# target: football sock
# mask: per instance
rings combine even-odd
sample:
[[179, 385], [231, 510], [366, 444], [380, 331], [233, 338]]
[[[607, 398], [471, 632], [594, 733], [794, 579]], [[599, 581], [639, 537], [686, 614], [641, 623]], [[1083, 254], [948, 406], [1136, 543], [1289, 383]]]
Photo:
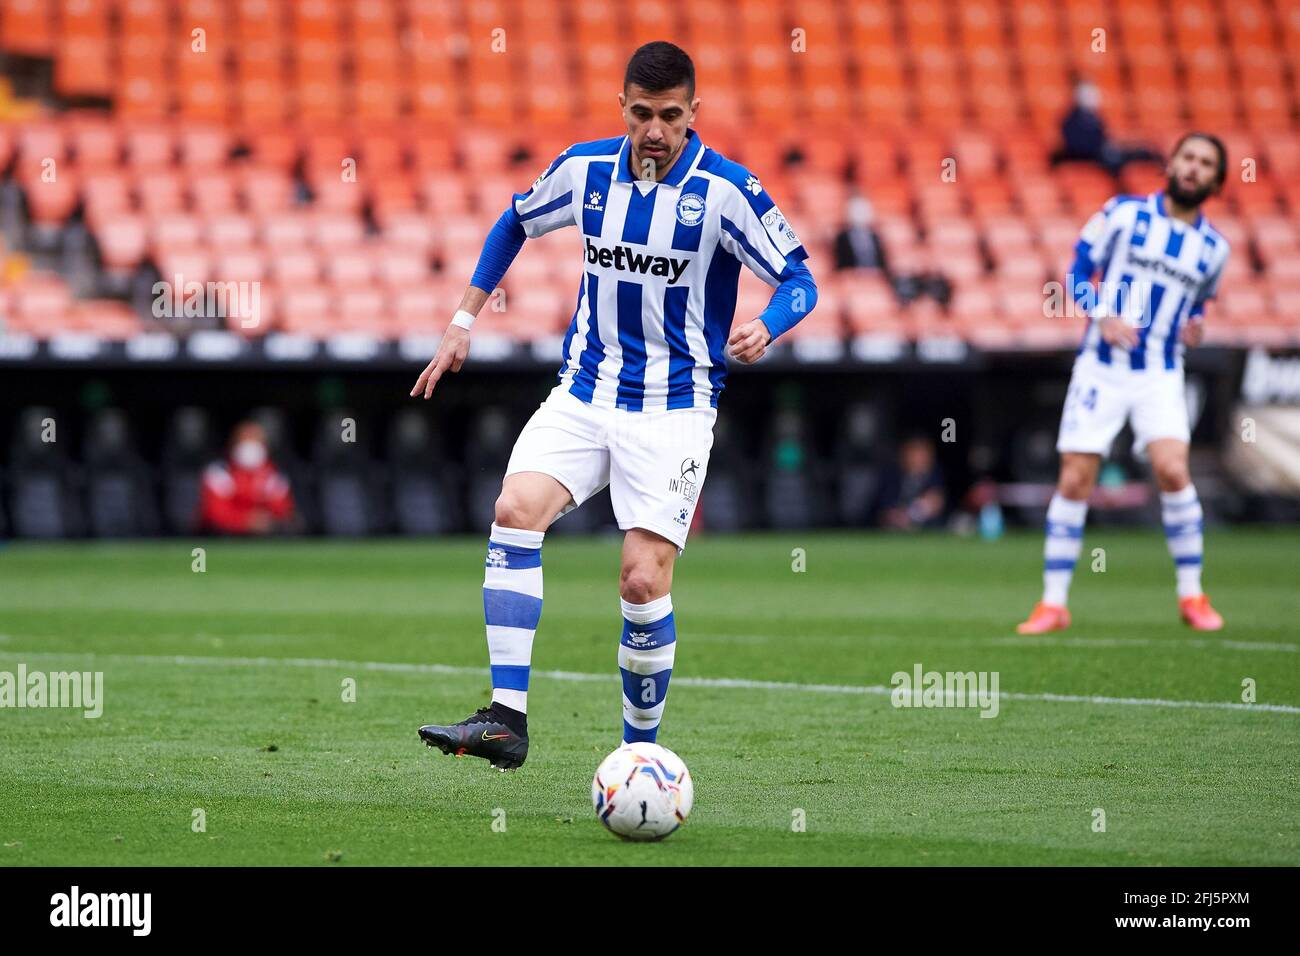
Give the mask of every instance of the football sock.
[[527, 727], [526, 714], [494, 700], [491, 706], [491, 711], [499, 721], [521, 736], [526, 735]]
[[486, 557], [483, 596], [494, 704], [500, 704], [522, 714], [526, 713], [532, 644], [541, 613], [543, 589], [541, 555], [544, 532], [500, 527], [493, 522]]
[[623, 688], [623, 741], [627, 743], [639, 741], [655, 742], [663, 712], [666, 694], [674, 660], [676, 642], [675, 627], [670, 594], [645, 604], [634, 604], [620, 598], [624, 622], [618, 656]]
[[1162, 518], [1169, 551], [1175, 562], [1177, 594], [1180, 599], [1200, 595], [1203, 548], [1203, 512], [1195, 487], [1190, 484], [1179, 492], [1161, 493]]
[[1067, 604], [1069, 588], [1082, 545], [1083, 531], [1088, 508], [1087, 502], [1067, 499], [1058, 492], [1053, 495], [1047, 511], [1044, 553], [1044, 589], [1042, 599], [1044, 603], [1063, 607]]

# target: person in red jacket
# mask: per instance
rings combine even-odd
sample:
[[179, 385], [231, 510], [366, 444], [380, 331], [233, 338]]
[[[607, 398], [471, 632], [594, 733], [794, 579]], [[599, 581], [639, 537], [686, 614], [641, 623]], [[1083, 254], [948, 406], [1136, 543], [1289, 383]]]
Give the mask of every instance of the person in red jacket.
[[226, 460], [212, 463], [204, 472], [201, 493], [201, 524], [205, 530], [229, 534], [266, 534], [286, 526], [294, 515], [294, 502], [288, 482], [269, 460], [265, 433], [261, 426], [252, 422], [242, 422], [233, 432]]

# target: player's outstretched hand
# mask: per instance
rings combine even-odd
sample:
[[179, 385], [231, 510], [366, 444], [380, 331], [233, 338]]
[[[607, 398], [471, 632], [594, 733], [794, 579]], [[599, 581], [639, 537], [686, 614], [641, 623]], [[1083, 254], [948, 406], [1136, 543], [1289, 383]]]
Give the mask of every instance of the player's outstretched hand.
[[1129, 349], [1136, 347], [1138, 340], [1138, 334], [1136, 329], [1122, 318], [1113, 316], [1102, 320], [1100, 329], [1103, 339], [1111, 345]]
[[428, 399], [444, 373], [449, 369], [453, 372], [459, 372], [469, 352], [470, 334], [467, 330], [456, 325], [449, 325], [441, 340], [437, 353], [433, 359], [420, 375], [410, 394], [413, 398], [423, 393], [423, 398]]
[[772, 338], [765, 324], [759, 319], [753, 319], [735, 328], [728, 341], [731, 356], [743, 364], [752, 364], [760, 359], [765, 353], [766, 347]]
[[1204, 337], [1204, 324], [1202, 320], [1196, 319], [1192, 319], [1182, 328], [1181, 337], [1184, 344], [1190, 347], [1196, 347], [1200, 345]]

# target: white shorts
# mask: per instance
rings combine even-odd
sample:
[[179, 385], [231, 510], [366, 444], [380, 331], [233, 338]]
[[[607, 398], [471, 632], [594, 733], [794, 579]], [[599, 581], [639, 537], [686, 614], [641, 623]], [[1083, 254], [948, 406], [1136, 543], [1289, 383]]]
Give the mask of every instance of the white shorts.
[[1164, 438], [1189, 442], [1189, 422], [1182, 367], [1171, 370], [1157, 368], [1135, 371], [1122, 365], [1106, 366], [1090, 356], [1082, 356], [1074, 365], [1061, 420], [1057, 444], [1058, 452], [1096, 453], [1106, 457], [1115, 438], [1128, 420], [1134, 431], [1134, 452], [1141, 453], [1151, 441]]
[[717, 412], [713, 407], [634, 412], [589, 404], [572, 395], [565, 386], [557, 386], [531, 417], [517, 439], [505, 473], [540, 472], [555, 478], [571, 493], [572, 501], [557, 517], [577, 507], [608, 485], [619, 529], [643, 528], [676, 544], [681, 554], [705, 478]]

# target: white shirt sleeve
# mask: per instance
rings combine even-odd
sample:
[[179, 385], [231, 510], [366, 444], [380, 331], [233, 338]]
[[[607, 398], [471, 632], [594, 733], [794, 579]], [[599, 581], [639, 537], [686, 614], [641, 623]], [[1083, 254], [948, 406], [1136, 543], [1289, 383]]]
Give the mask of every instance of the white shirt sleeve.
[[733, 192], [732, 200], [726, 203], [721, 214], [720, 241], [724, 249], [739, 259], [748, 268], [771, 286], [776, 288], [785, 276], [789, 266], [807, 257], [808, 253], [780, 210], [755, 177], [750, 175], [745, 184]]
[[535, 238], [557, 229], [576, 224], [573, 199], [572, 171], [578, 163], [564, 161], [569, 158], [566, 150], [534, 181], [528, 192], [513, 195], [513, 205], [528, 238]]

